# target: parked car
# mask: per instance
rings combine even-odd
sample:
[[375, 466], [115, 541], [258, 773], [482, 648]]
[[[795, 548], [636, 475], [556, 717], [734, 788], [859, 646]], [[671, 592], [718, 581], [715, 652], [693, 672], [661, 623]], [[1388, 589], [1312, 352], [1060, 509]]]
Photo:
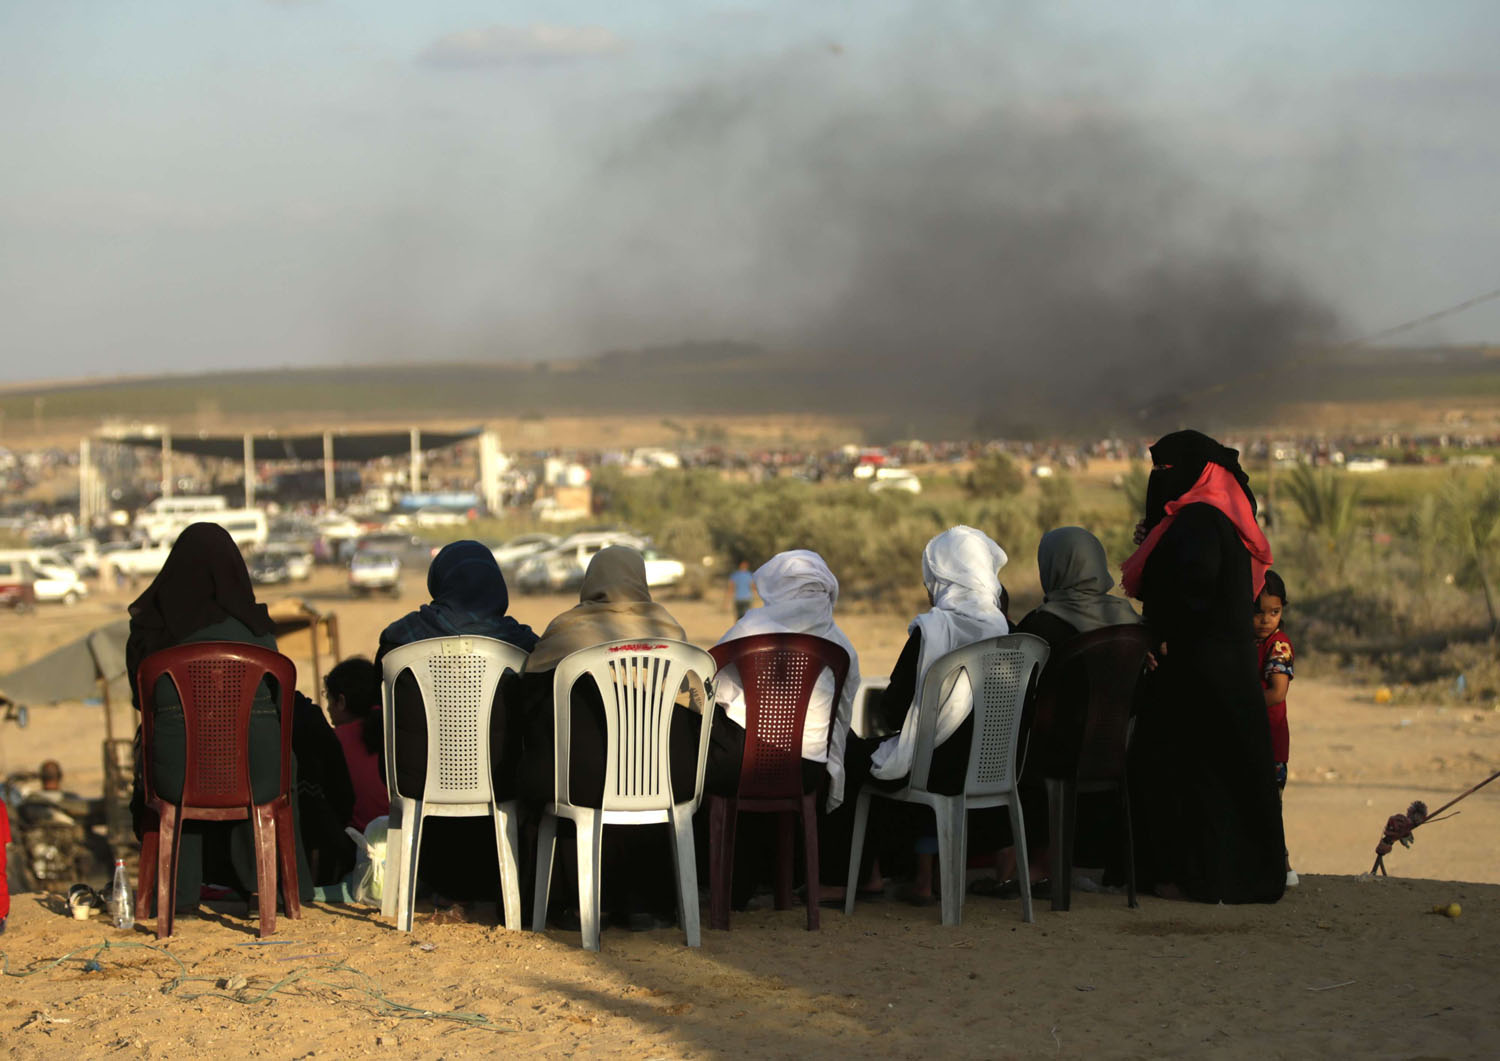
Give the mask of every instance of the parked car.
[[877, 469], [869, 486], [871, 492], [880, 492], [894, 490], [916, 494], [921, 492], [922, 486], [919, 478], [909, 470], [898, 468], [882, 467]]
[[87, 595], [87, 586], [73, 567], [56, 547], [0, 551], [0, 560], [11, 562], [23, 562], [29, 565], [32, 573], [35, 600], [39, 602], [61, 602], [72, 605]]
[[262, 551], [252, 554], [248, 567], [250, 576], [253, 582], [259, 585], [273, 585], [288, 582], [291, 578], [287, 557], [278, 553]]
[[515, 576], [516, 587], [521, 592], [561, 592], [578, 588], [590, 560], [600, 549], [613, 545], [625, 545], [641, 550], [645, 563], [648, 587], [662, 588], [682, 582], [687, 570], [680, 561], [664, 556], [640, 538], [619, 532], [587, 532], [571, 536], [552, 549], [535, 555], [522, 562]]
[[497, 563], [505, 572], [509, 573], [529, 557], [556, 547], [562, 541], [558, 536], [545, 533], [533, 533], [518, 536], [492, 549]]
[[170, 545], [155, 546], [142, 542], [123, 543], [121, 548], [109, 550], [105, 555], [110, 563], [119, 571], [132, 578], [153, 577], [160, 572], [171, 550]]
[[303, 581], [311, 577], [314, 564], [314, 556], [312, 550], [300, 543], [291, 541], [274, 541], [267, 544], [257, 555], [272, 556], [279, 557], [285, 564], [288, 581]]
[[29, 562], [21, 559], [0, 561], [0, 607], [7, 607], [15, 611], [29, 611], [36, 605], [36, 595], [34, 586], [35, 574]]
[[366, 595], [373, 592], [384, 591], [394, 597], [400, 594], [401, 559], [392, 553], [372, 549], [357, 551], [350, 561], [348, 580], [351, 591], [358, 595]]

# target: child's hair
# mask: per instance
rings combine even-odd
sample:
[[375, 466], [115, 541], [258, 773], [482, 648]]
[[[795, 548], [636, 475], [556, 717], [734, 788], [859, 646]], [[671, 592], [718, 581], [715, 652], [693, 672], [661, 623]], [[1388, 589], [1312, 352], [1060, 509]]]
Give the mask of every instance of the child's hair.
[[330, 670], [325, 678], [325, 685], [329, 698], [343, 695], [347, 712], [362, 720], [361, 738], [365, 747], [371, 754], [379, 754], [382, 748], [383, 734], [382, 716], [378, 709], [382, 701], [382, 690], [380, 674], [374, 663], [362, 657], [352, 657], [340, 662]]
[[1265, 572], [1264, 586], [1261, 594], [1270, 594], [1280, 598], [1284, 607], [1290, 603], [1287, 594], [1285, 583], [1281, 576], [1273, 570], [1269, 569]]

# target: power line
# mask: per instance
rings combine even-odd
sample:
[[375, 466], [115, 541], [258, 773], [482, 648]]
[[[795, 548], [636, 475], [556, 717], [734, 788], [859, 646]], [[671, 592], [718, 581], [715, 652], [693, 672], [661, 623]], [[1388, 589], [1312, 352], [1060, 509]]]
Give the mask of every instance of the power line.
[[1425, 324], [1439, 320], [1500, 297], [1500, 287], [1482, 294], [1472, 297], [1454, 305], [1349, 341], [1340, 346], [1347, 348], [1362, 346], [1411, 330]]

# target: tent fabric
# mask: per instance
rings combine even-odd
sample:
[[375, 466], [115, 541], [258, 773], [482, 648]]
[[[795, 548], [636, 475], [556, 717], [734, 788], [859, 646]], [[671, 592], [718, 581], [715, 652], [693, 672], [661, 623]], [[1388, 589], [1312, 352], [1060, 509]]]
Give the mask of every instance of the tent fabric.
[[[364, 462], [381, 458], [408, 455], [411, 449], [410, 431], [353, 433], [333, 432], [332, 453], [334, 461]], [[321, 461], [324, 455], [322, 434], [290, 435], [255, 432], [252, 436], [254, 460], [263, 461]], [[170, 440], [171, 451], [175, 453], [232, 460], [244, 459], [244, 435], [174, 434]], [[437, 431], [421, 430], [419, 444], [423, 451], [445, 449], [481, 435], [481, 428], [462, 431]], [[126, 435], [106, 439], [117, 444], [159, 450], [163, 444], [160, 435]]]
[[109, 682], [109, 699], [129, 701], [130, 694], [125, 659], [125, 646], [128, 635], [128, 619], [121, 619], [101, 627], [0, 678], [0, 693], [13, 702], [36, 706], [68, 701], [82, 701], [98, 697], [100, 693], [98, 682], [101, 678]]

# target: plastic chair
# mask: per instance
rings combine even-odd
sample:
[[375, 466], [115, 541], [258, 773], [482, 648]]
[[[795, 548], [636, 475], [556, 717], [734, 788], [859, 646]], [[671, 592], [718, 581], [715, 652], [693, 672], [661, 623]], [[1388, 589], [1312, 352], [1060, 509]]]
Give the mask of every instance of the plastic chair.
[[[689, 947], [700, 945], [698, 892], [692, 818], [702, 795], [711, 725], [711, 677], [717, 670], [709, 653], [683, 642], [654, 638], [614, 641], [575, 652], [564, 658], [554, 670], [555, 799], [545, 806], [539, 827], [532, 929], [545, 931], [558, 817], [567, 817], [575, 823], [580, 917], [583, 948], [597, 951], [600, 946], [601, 861], [603, 825], [670, 823], [677, 874], [677, 913]], [[594, 679], [604, 706], [606, 725], [606, 765], [601, 808], [582, 807], [569, 803], [571, 696], [573, 685], [586, 675]], [[702, 715], [694, 791], [684, 800], [672, 791], [669, 735], [674, 703], [685, 680]]]
[[1040, 778], [1048, 795], [1052, 865], [1052, 910], [1070, 910], [1073, 847], [1076, 841], [1076, 803], [1078, 794], [1119, 789], [1123, 809], [1128, 905], [1136, 908], [1133, 832], [1126, 774], [1127, 736], [1137, 687], [1152, 639], [1144, 624], [1104, 627], [1070, 640], [1050, 662], [1039, 685], [1022, 784], [1029, 788]]
[[710, 928], [727, 930], [729, 926], [737, 817], [741, 812], [780, 813], [775, 900], [776, 910], [791, 907], [795, 815], [801, 818], [809, 886], [807, 890], [807, 928], [819, 929], [817, 874], [818, 838], [816, 819], [817, 792], [803, 792], [801, 753], [810, 695], [825, 670], [832, 671], [834, 684], [832, 704], [837, 705], [849, 667], [848, 652], [831, 641], [806, 634], [774, 633], [743, 637], [716, 645], [709, 650], [719, 671], [735, 664], [745, 696], [746, 718], [744, 752], [736, 797], [710, 794]]
[[[1016, 785], [1016, 750], [1023, 712], [1037, 675], [1046, 662], [1050, 650], [1045, 640], [1030, 634], [1012, 634], [980, 641], [948, 653], [930, 665], [921, 687], [914, 757], [907, 787], [896, 791], [883, 790], [874, 784], [863, 785], [857, 801], [844, 913], [853, 913], [870, 802], [873, 796], [930, 806], [936, 815], [942, 886], [942, 924], [955, 925], [961, 922], [967, 867], [967, 810], [1007, 805], [1015, 841], [1024, 922], [1033, 921], [1023, 816]], [[963, 794], [950, 796], [931, 792], [927, 787], [943, 688], [948, 678], [960, 671], [967, 672], [973, 693], [973, 733]]]
[[[508, 643], [478, 635], [419, 640], [389, 651], [383, 659], [385, 758], [390, 805], [382, 915], [395, 915], [397, 930], [411, 931], [423, 823], [427, 817], [492, 817], [500, 861], [504, 923], [510, 930], [520, 930], [518, 801], [496, 802], [491, 771], [490, 719], [498, 685], [506, 670], [520, 673], [528, 653]], [[400, 794], [397, 783], [395, 685], [402, 672], [410, 672], [420, 688], [428, 735], [425, 783], [420, 798]]]
[[[173, 932], [182, 824], [190, 820], [231, 821], [249, 819], [254, 834], [260, 937], [275, 932], [278, 864], [282, 897], [288, 918], [301, 918], [291, 802], [291, 738], [296, 671], [292, 660], [274, 651], [245, 643], [209, 641], [185, 644], [153, 653], [143, 660], [136, 675], [142, 719], [143, 775], [146, 803], [158, 815], [158, 824], [144, 834], [139, 864], [136, 918], [149, 918], [151, 894], [157, 898], [157, 938], [168, 938]], [[164, 675], [175, 687], [183, 708], [186, 739], [186, 770], [181, 801], [175, 804], [157, 794], [151, 765], [155, 743], [155, 688]], [[249, 733], [251, 710], [259, 685], [269, 677], [276, 691], [280, 721], [280, 782], [277, 794], [265, 803], [255, 804], [249, 770]]]

